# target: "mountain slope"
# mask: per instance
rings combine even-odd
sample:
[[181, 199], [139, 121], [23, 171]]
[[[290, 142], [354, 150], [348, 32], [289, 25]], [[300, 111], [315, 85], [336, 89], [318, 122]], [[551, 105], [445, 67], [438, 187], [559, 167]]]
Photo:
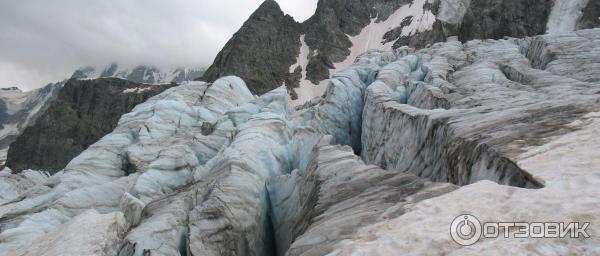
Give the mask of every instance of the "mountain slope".
[[212, 66], [208, 68], [201, 80], [213, 81], [223, 76], [232, 75], [238, 75], [244, 78], [254, 93], [262, 94], [273, 89], [273, 85], [282, 85], [287, 78], [289, 68], [294, 62], [299, 53], [299, 48], [294, 46], [300, 45], [300, 25], [295, 22], [291, 16], [284, 14], [277, 3], [273, 0], [266, 0], [259, 7], [233, 36], [217, 56]]
[[6, 159], [6, 156], [9, 146], [26, 127], [34, 123], [39, 113], [44, 112], [47, 104], [53, 100], [63, 84], [58, 83], [56, 84], [51, 84], [39, 89], [27, 92], [23, 92], [16, 87], [10, 88], [0, 88], [0, 166], [3, 166]]
[[[46, 108], [56, 97], [67, 81], [67, 80], [61, 82], [48, 85], [40, 89], [27, 92], [23, 92], [16, 88], [6, 88], [0, 89], [0, 166], [4, 166], [6, 159], [9, 147], [25, 129], [25, 128], [34, 124], [38, 116], [45, 112]], [[87, 80], [101, 78], [119, 78], [138, 83], [151, 84], [162, 84], [177, 83], [191, 80], [203, 74], [204, 70], [200, 68], [175, 68], [167, 70], [163, 70], [147, 65], [140, 65], [130, 69], [126, 68], [122, 68], [117, 64], [112, 64], [102, 69], [90, 67], [86, 67], [78, 69], [71, 75], [71, 79], [82, 80]], [[42, 160], [36, 160], [36, 164], [30, 166], [42, 169], [57, 167], [53, 165], [46, 166], [42, 164]], [[27, 150], [33, 150], [30, 145], [15, 152], [24, 152], [28, 155]], [[54, 161], [63, 162], [66, 160], [50, 159], [43, 160], [52, 162]], [[26, 165], [13, 165], [19, 166], [19, 170]], [[107, 120], [109, 124], [114, 121]], [[54, 123], [59, 123], [59, 121], [51, 121]], [[163, 86], [158, 88], [167, 88]], [[58, 118], [61, 116], [54, 116]]]
[[43, 170], [53, 173], [62, 169], [69, 161], [106, 134], [112, 131], [116, 126], [120, 116], [130, 111], [138, 104], [174, 85], [148, 85], [115, 78], [104, 78], [91, 80], [69, 80], [59, 92], [56, 100], [52, 101], [46, 111], [42, 112], [35, 124], [25, 129], [10, 146], [7, 157], [6, 166], [17, 172], [28, 169]]
[[405, 46], [420, 48], [435, 42], [442, 42], [455, 37], [463, 42], [474, 39], [499, 39], [505, 36], [520, 37], [543, 34], [547, 31], [568, 32], [581, 27], [588, 28], [598, 26], [598, 1], [579, 0], [575, 1], [551, 0], [440, 0], [389, 1], [385, 0], [320, 0], [314, 15], [299, 26], [290, 18], [285, 16], [273, 0], [267, 0], [224, 47], [201, 80], [212, 81], [223, 75], [237, 75], [245, 79], [253, 92], [262, 93], [286, 84], [293, 99], [299, 99], [295, 105], [299, 105], [323, 93], [326, 85], [322, 82], [338, 69], [348, 67], [359, 54], [369, 49], [389, 50]]

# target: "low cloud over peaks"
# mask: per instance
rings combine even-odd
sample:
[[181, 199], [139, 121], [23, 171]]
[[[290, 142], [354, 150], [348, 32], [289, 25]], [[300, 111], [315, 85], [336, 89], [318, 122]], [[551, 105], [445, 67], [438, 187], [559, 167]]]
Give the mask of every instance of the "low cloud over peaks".
[[[194, 67], [206, 67], [210, 64], [218, 52], [231, 36], [260, 4], [262, 0], [225, 0], [219, 1], [197, 0], [173, 0], [169, 1], [153, 0], [137, 0], [121, 1], [117, 0], [95, 1], [63, 0], [44, 1], [34, 0], [0, 1], [0, 52], [0, 87], [17, 86], [27, 90], [40, 87], [48, 83], [64, 79], [80, 66], [103, 66], [115, 61], [123, 65], [148, 64], [163, 67], [183, 66]], [[283, 10], [302, 22], [315, 11], [317, 0], [278, 0]]]

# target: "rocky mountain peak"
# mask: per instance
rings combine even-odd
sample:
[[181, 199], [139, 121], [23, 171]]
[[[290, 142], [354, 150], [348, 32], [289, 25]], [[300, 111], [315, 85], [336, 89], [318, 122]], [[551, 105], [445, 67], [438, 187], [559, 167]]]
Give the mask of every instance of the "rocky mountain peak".
[[[235, 33], [215, 59], [214, 63], [199, 80], [213, 81], [220, 77], [230, 75], [240, 75], [244, 78], [253, 93], [261, 94], [273, 89], [273, 85], [281, 86], [284, 82], [288, 75], [289, 67], [293, 65], [299, 53], [301, 26], [290, 16], [285, 14], [274, 0], [266, 0], [260, 6], [243, 25], [239, 31]], [[261, 60], [270, 60], [265, 62]]]
[[285, 16], [285, 15], [278, 3], [274, 0], [265, 0], [258, 8], [253, 14], [254, 15], [260, 16], [261, 14], [268, 13], [275, 13], [280, 15], [281, 16]]

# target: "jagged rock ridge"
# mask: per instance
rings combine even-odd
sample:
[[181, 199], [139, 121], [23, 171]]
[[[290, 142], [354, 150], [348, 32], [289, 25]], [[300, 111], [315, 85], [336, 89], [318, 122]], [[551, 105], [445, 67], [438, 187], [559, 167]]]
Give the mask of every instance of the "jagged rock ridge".
[[321, 96], [326, 86], [322, 81], [329, 78], [336, 70], [348, 67], [359, 54], [371, 48], [389, 50], [403, 46], [418, 48], [437, 42], [442, 42], [455, 37], [463, 42], [474, 39], [499, 39], [506, 36], [517, 37], [531, 36], [551, 32], [569, 32], [575, 29], [597, 27], [600, 14], [597, 1], [579, 0], [575, 1], [551, 0], [428, 0], [398, 1], [376, 0], [363, 1], [353, 0], [319, 0], [315, 14], [311, 18], [300, 24], [284, 14], [274, 0], [266, 0], [224, 47], [206, 73], [200, 80], [213, 81], [223, 75], [236, 75], [245, 79], [253, 92], [260, 94], [283, 85], [289, 88], [290, 94], [301, 105], [315, 96]]
[[93, 67], [84, 67], [75, 71], [71, 77], [71, 79], [85, 79], [108, 78], [119, 78], [139, 83], [150, 84], [159, 84], [176, 83], [193, 80], [193, 79], [203, 75], [205, 70], [201, 68], [182, 68], [160, 69], [156, 67], [148, 65], [140, 65], [130, 68], [121, 67], [119, 64], [114, 63], [102, 69]]

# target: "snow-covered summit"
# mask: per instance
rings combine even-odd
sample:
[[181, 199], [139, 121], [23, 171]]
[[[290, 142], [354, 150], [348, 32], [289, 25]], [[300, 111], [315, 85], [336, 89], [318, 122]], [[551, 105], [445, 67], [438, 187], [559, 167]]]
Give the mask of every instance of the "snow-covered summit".
[[91, 79], [112, 77], [119, 78], [135, 82], [149, 84], [162, 84], [174, 82], [176, 83], [180, 82], [193, 80], [203, 75], [205, 69], [199, 68], [188, 68], [180, 67], [176, 68], [162, 69], [148, 65], [140, 65], [132, 67], [123, 67], [115, 63], [103, 68], [87, 66], [89, 67], [83, 67], [75, 71], [71, 77], [73, 79]]

